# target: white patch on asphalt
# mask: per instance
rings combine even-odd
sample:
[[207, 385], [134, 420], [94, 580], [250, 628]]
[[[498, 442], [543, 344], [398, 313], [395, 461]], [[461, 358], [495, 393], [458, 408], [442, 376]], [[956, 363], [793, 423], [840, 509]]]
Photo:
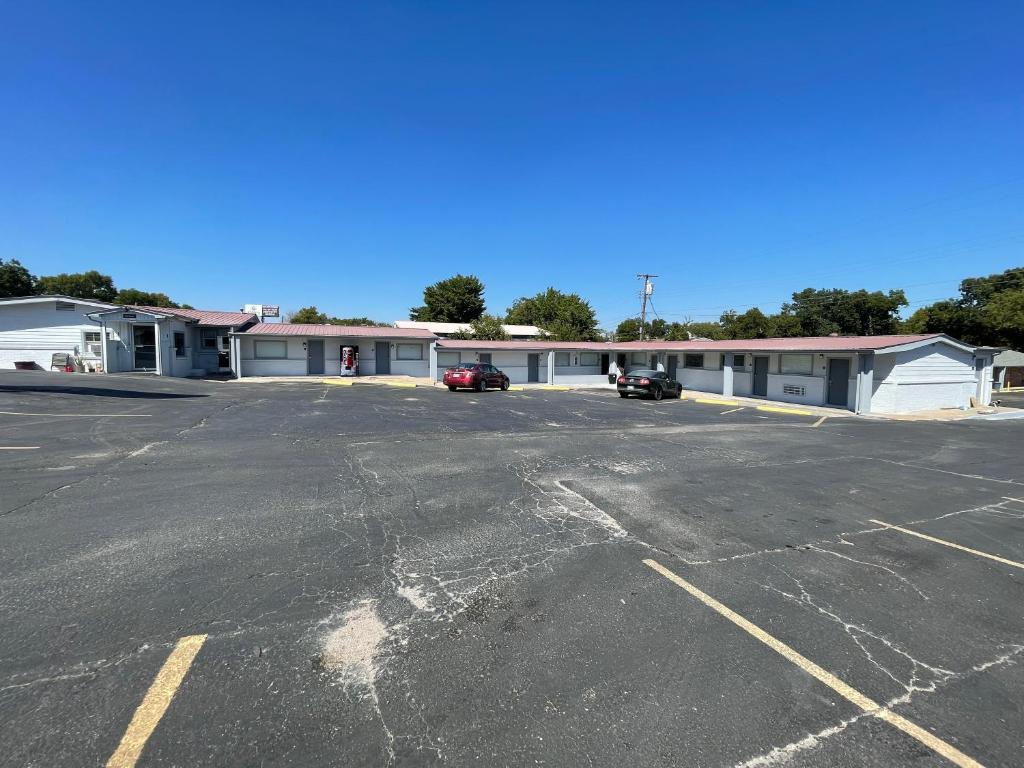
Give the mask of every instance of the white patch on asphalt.
[[417, 610], [428, 611], [432, 610], [430, 596], [426, 594], [420, 585], [411, 586], [407, 585], [403, 585], [398, 590], [398, 594], [410, 602]]
[[146, 454], [148, 452], [153, 448], [161, 444], [166, 441], [158, 441], [149, 443], [134, 451], [128, 454], [129, 458], [135, 457]]
[[374, 600], [366, 600], [342, 615], [342, 625], [332, 630], [324, 639], [321, 657], [324, 669], [339, 673], [339, 680], [347, 685], [352, 684], [364, 686], [374, 693], [375, 680], [379, 670], [376, 658], [382, 643], [388, 636], [388, 629], [376, 613]]
[[616, 537], [623, 537], [627, 535], [627, 531], [616, 520], [580, 494], [564, 485], [561, 481], [555, 480], [553, 484], [566, 494], [583, 503], [583, 508], [573, 508], [563, 505], [563, 509], [567, 514], [587, 520], [600, 525], [605, 528]]

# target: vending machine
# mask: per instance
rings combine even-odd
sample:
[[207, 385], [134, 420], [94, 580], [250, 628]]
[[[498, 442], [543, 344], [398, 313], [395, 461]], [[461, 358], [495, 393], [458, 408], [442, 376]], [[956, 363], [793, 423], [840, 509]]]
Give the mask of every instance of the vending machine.
[[358, 376], [358, 347], [345, 346], [341, 348], [340, 367], [340, 376]]

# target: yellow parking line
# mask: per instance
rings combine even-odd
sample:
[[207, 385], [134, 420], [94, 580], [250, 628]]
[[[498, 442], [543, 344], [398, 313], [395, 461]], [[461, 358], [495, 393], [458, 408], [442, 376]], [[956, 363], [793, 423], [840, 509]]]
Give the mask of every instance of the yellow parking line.
[[107, 768], [132, 768], [140, 756], [148, 739], [166, 711], [183, 679], [208, 635], [194, 635], [181, 638], [157, 675], [135, 713], [117, 749], [107, 762]]
[[757, 406], [757, 410], [776, 413], [812, 416], [813, 412], [805, 410], [782, 407], [768, 406]]
[[744, 410], [744, 407], [740, 407], [732, 409], [725, 411], [724, 411], [719, 415], [725, 415]]
[[505, 391], [520, 392], [524, 391], [524, 387], [520, 386], [511, 386]]
[[923, 533], [887, 523], [876, 519], [870, 519], [870, 522], [883, 526], [888, 529], [894, 530], [935, 543], [972, 554], [998, 562], [1017, 568], [1024, 569], [1024, 563], [1004, 558], [960, 545], [949, 541], [928, 535]]
[[782, 642], [652, 559], [644, 559], [645, 564], [678, 586], [816, 679], [870, 715], [886, 722], [918, 741], [961, 768], [982, 768], [981, 764], [929, 732], [872, 700]]
[[352, 386], [353, 382], [350, 380], [342, 379], [336, 380], [328, 379], [324, 379], [321, 383], [325, 385], [344, 386]]
[[417, 385], [411, 382], [385, 382], [386, 385], [391, 387], [406, 388], [415, 388]]
[[738, 406], [741, 404], [737, 401], [731, 400], [715, 399], [695, 398], [695, 402], [703, 404], [709, 404], [723, 406]]
[[826, 416], [822, 416], [811, 426], [815, 427], [819, 427], [825, 422], [828, 417]]
[[570, 387], [564, 386], [550, 385], [546, 385], [539, 388], [548, 391], [570, 391]]

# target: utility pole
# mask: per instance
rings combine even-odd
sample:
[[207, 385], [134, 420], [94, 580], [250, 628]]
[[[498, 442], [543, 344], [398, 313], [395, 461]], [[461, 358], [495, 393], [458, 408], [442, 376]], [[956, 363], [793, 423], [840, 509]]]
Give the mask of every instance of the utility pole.
[[643, 341], [644, 335], [644, 330], [646, 322], [646, 305], [649, 298], [653, 291], [653, 285], [650, 280], [658, 275], [643, 273], [636, 276], [644, 281], [644, 286], [641, 293], [642, 304], [641, 309], [640, 341]]

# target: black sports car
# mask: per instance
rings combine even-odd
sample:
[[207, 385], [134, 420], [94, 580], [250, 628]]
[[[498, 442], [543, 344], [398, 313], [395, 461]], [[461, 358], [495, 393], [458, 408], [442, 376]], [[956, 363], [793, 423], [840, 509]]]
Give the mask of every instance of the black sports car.
[[666, 373], [653, 370], [642, 369], [632, 371], [627, 374], [619, 376], [617, 380], [617, 389], [620, 397], [625, 398], [631, 395], [644, 396], [659, 400], [666, 396], [680, 398], [682, 390], [681, 383], [668, 377]]

